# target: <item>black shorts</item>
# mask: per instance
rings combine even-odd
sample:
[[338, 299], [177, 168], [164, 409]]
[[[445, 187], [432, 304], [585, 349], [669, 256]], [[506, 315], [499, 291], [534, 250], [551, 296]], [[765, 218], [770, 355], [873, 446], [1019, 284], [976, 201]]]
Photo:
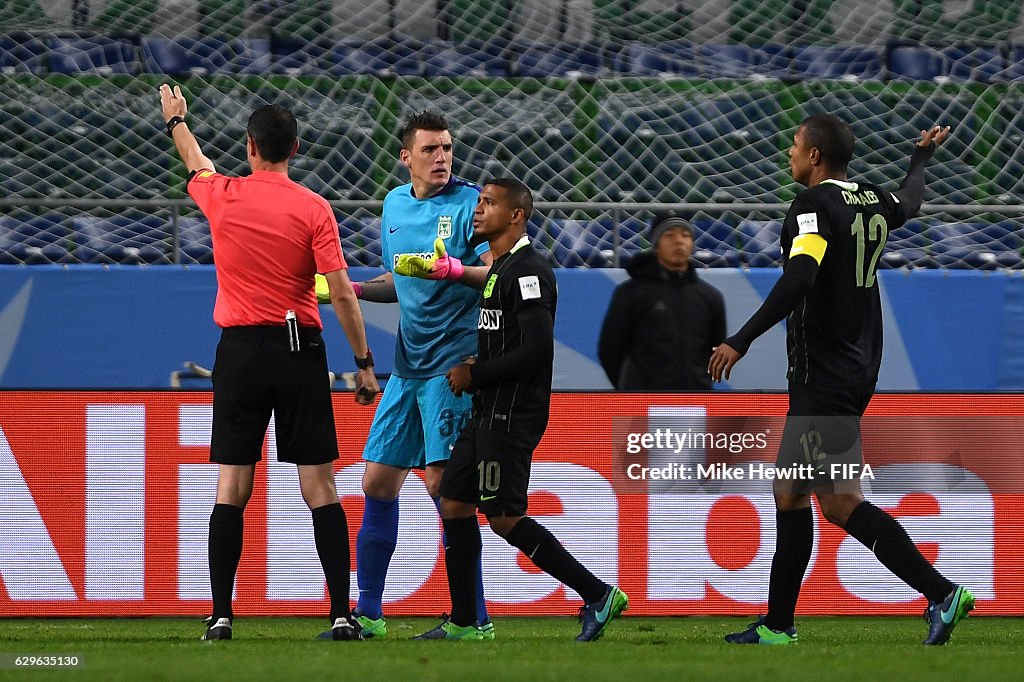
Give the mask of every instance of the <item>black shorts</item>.
[[776, 464], [777, 471], [790, 471], [790, 477], [776, 478], [774, 485], [775, 492], [793, 494], [858, 492], [863, 456], [860, 433], [860, 420], [874, 392], [874, 385], [848, 387], [799, 384], [789, 384], [789, 407]]
[[275, 418], [278, 461], [306, 465], [324, 464], [338, 458], [338, 450], [324, 342], [318, 329], [300, 328], [300, 352], [290, 353], [285, 327], [260, 327], [231, 327], [223, 330], [217, 349], [213, 373], [214, 401], [210, 461], [223, 464], [244, 465], [260, 462], [264, 439], [272, 412]]
[[478, 428], [472, 420], [463, 430], [455, 444], [441, 481], [440, 491], [441, 497], [476, 505], [486, 517], [526, 515], [528, 503], [528, 492], [532, 454], [541, 436]]

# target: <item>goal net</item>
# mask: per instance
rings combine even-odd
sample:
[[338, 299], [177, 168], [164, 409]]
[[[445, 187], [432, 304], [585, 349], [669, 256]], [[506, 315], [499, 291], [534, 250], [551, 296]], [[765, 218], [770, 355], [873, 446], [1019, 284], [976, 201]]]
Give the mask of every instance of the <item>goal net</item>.
[[161, 82], [181, 83], [190, 102], [189, 125], [222, 172], [245, 174], [245, 121], [253, 108], [266, 103], [286, 104], [299, 118], [301, 145], [291, 176], [335, 203], [347, 252], [355, 264], [379, 265], [379, 202], [390, 188], [406, 181], [395, 134], [403, 118], [417, 109], [433, 108], [447, 115], [456, 139], [456, 174], [473, 181], [506, 174], [524, 179], [542, 203], [530, 231], [561, 266], [613, 266], [647, 245], [645, 227], [652, 209], [671, 205], [692, 215], [698, 226], [697, 259], [711, 266], [776, 266], [779, 223], [797, 188], [789, 178], [786, 154], [798, 121], [816, 111], [836, 112], [852, 124], [858, 139], [851, 177], [896, 187], [920, 129], [936, 123], [953, 125], [953, 136], [928, 165], [925, 215], [893, 234], [884, 267], [1021, 268], [1024, 185], [1024, 18], [1017, 0], [893, 2], [754, 0], [517, 0], [6, 0], [0, 7], [0, 211], [0, 263], [212, 263], [208, 226], [185, 196], [183, 169], [163, 131], [156, 89]]

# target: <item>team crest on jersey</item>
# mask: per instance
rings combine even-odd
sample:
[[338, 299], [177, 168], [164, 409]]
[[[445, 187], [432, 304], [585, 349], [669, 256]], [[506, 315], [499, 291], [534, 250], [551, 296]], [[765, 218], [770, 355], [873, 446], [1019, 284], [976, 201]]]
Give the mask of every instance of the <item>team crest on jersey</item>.
[[479, 310], [478, 325], [478, 329], [488, 331], [498, 331], [502, 329], [502, 310], [498, 309], [486, 309], [482, 308]]
[[448, 215], [443, 215], [438, 217], [437, 230], [437, 237], [444, 239], [450, 238], [452, 235], [452, 216]]

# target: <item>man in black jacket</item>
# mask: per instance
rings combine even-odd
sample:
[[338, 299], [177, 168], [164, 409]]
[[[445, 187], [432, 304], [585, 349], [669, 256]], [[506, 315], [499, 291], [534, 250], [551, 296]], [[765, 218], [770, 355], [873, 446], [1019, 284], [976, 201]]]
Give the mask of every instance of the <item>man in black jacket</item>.
[[599, 342], [598, 355], [610, 382], [619, 390], [710, 390], [712, 385], [707, 369], [712, 350], [725, 338], [726, 323], [723, 297], [717, 289], [699, 279], [690, 263], [694, 245], [694, 229], [690, 223], [676, 214], [657, 214], [652, 221], [650, 240], [653, 248], [637, 255], [625, 267], [631, 278], [616, 288], [605, 317]]

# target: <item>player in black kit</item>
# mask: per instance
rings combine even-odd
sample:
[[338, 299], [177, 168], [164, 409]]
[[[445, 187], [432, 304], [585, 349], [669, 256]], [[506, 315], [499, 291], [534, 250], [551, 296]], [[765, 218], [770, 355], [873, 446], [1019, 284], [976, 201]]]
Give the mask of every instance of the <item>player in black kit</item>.
[[787, 316], [789, 408], [778, 459], [779, 465], [811, 464], [819, 474], [806, 488], [777, 482], [774, 491], [777, 513], [777, 541], [771, 569], [767, 615], [742, 632], [730, 634], [725, 640], [739, 644], [789, 644], [798, 641], [793, 619], [800, 586], [812, 552], [813, 528], [810, 493], [814, 493], [824, 516], [866, 546], [894, 574], [929, 599], [925, 615], [930, 627], [924, 644], [946, 644], [956, 624], [974, 607], [973, 594], [945, 578], [923, 557], [902, 526], [892, 516], [863, 499], [859, 479], [829, 480], [829, 463], [860, 463], [860, 420], [873, 394], [881, 361], [883, 320], [875, 271], [888, 234], [918, 212], [923, 200], [925, 163], [949, 134], [949, 127], [922, 130], [905, 180], [895, 193], [871, 184], [847, 181], [847, 168], [856, 142], [849, 126], [834, 115], [817, 114], [802, 121], [789, 154], [793, 179], [809, 188], [796, 197], [785, 219], [781, 241], [785, 270], [760, 308], [740, 330], [714, 350], [708, 369], [714, 381], [729, 377], [731, 369], [755, 339]]
[[554, 342], [553, 331], [557, 293], [555, 277], [547, 260], [531, 247], [525, 227], [534, 206], [530, 190], [518, 180], [503, 177], [484, 184], [473, 219], [475, 236], [488, 240], [494, 258], [481, 298], [478, 329], [479, 356], [454, 367], [446, 374], [453, 393], [474, 392], [472, 419], [458, 438], [441, 482], [441, 511], [446, 538], [445, 557], [452, 607], [450, 619], [419, 638], [483, 640], [482, 632], [477, 628], [474, 584], [482, 540], [475, 510], [483, 511], [493, 531], [524, 553], [534, 564], [577, 592], [586, 604], [581, 610], [582, 630], [577, 641], [598, 640], [607, 624], [629, 606], [626, 593], [600, 580], [579, 563], [548, 530], [526, 515], [531, 459], [548, 423]]

